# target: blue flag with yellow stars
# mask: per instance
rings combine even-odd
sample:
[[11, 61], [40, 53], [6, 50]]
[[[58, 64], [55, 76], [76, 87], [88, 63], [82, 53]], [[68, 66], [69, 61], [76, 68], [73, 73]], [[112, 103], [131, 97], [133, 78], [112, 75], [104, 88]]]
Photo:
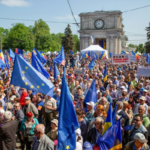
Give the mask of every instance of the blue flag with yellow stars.
[[49, 78], [49, 74], [44, 68], [41, 63], [32, 51], [32, 66], [38, 71], [42, 74], [48, 79]]
[[64, 69], [64, 70], [62, 82], [61, 93], [60, 100], [59, 115], [58, 132], [58, 150], [75, 150], [76, 148], [76, 137], [75, 130], [80, 127], [79, 126], [75, 111], [72, 100], [71, 96], [67, 83], [66, 79], [65, 68]]
[[53, 96], [53, 92], [54, 86], [51, 82], [50, 80], [49, 80], [39, 72], [26, 61], [23, 58], [16, 54], [14, 63], [12, 75], [11, 79], [11, 83], [9, 84], [12, 84], [16, 86], [19, 86], [28, 90], [32, 90], [32, 91], [41, 93], [46, 95]]
[[40, 52], [37, 52], [39, 51], [35, 49], [37, 54], [37, 58], [41, 61], [41, 63], [45, 64], [47, 61], [44, 57]]

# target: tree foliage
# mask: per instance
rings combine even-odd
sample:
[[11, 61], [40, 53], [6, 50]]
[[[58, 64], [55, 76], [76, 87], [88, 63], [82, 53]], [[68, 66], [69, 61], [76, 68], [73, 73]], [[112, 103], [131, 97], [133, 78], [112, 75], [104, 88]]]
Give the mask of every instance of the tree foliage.
[[136, 48], [137, 46], [133, 44], [129, 44], [128, 47]]
[[3, 39], [2, 41], [3, 49], [8, 49], [9, 47], [13, 49], [18, 48], [30, 51], [32, 51], [33, 47], [34, 47], [39, 50], [41, 50], [45, 52], [50, 51], [54, 52], [55, 51], [60, 51], [62, 45], [65, 44], [65, 50], [67, 50], [70, 54], [70, 50], [75, 51], [79, 51], [80, 47], [80, 41], [77, 35], [72, 35], [72, 32], [69, 25], [68, 26], [65, 31], [65, 35], [64, 33], [60, 33], [54, 34], [55, 33], [50, 34], [50, 29], [48, 25], [41, 19], [40, 18], [37, 22], [36, 20], [34, 26], [28, 26], [28, 27], [23, 24], [19, 23], [17, 24], [13, 24], [12, 28], [10, 30], [6, 29], [0, 27], [0, 35], [2, 35]]
[[146, 52], [145, 51], [145, 48], [143, 44], [142, 43], [138, 45], [130, 44], [129, 43], [128, 47], [136, 48], [136, 51], [142, 53]]
[[74, 46], [74, 50], [75, 52], [80, 51], [80, 41], [77, 35], [72, 36], [74, 37], [74, 42], [75, 42]]
[[23, 24], [19, 23], [17, 24], [15, 24], [10, 30], [7, 37], [6, 36], [5, 43], [5, 48], [6, 46], [6, 45], [14, 49], [17, 48], [29, 50], [33, 48], [34, 46], [34, 38], [33, 34], [28, 30], [30, 29]]
[[64, 47], [64, 49], [66, 53], [70, 53], [70, 50], [74, 51], [74, 40], [71, 29], [70, 30], [70, 26], [69, 23], [66, 29], [65, 30], [65, 34], [64, 32], [65, 36], [63, 37], [62, 38], [62, 44]]

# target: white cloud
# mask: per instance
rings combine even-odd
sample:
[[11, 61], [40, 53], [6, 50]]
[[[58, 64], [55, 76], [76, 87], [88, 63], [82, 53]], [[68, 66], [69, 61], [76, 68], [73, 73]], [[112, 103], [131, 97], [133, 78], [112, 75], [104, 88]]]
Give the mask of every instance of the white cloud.
[[[55, 19], [64, 20], [73, 20], [73, 16], [71, 15], [64, 15], [66, 16], [56, 17], [55, 18]], [[78, 19], [78, 15], [74, 15], [75, 18]]]
[[6, 6], [15, 7], [15, 6], [20, 7], [25, 6], [29, 6], [29, 3], [27, 1], [23, 0], [0, 0], [0, 3], [6, 5]]

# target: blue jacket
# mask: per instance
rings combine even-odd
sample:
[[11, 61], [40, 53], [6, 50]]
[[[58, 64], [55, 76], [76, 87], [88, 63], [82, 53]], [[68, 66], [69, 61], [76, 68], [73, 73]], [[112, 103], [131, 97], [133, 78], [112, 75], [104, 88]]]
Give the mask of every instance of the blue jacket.
[[[25, 116], [21, 123], [20, 130], [20, 132], [22, 132], [24, 138], [25, 134], [25, 130], [26, 128], [25, 123], [27, 119], [27, 117]], [[33, 118], [34, 121], [32, 127], [30, 131], [30, 134], [33, 135], [34, 134], [34, 130], [35, 126], [39, 124], [38, 120], [34, 117]]]

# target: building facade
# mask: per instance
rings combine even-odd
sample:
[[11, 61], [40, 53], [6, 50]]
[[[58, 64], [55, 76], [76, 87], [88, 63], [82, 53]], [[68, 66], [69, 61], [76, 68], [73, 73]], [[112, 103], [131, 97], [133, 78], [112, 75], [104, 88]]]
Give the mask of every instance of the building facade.
[[[122, 36], [124, 33], [122, 23], [122, 12], [120, 11], [97, 11], [93, 12], [83, 13], [79, 14], [80, 18], [80, 30], [78, 31], [80, 34], [80, 50], [84, 49], [91, 45], [92, 44], [97, 44], [104, 48], [104, 49], [108, 50], [108, 52], [119, 54], [122, 50]], [[92, 42], [92, 38], [93, 38], [95, 42], [93, 43]]]

